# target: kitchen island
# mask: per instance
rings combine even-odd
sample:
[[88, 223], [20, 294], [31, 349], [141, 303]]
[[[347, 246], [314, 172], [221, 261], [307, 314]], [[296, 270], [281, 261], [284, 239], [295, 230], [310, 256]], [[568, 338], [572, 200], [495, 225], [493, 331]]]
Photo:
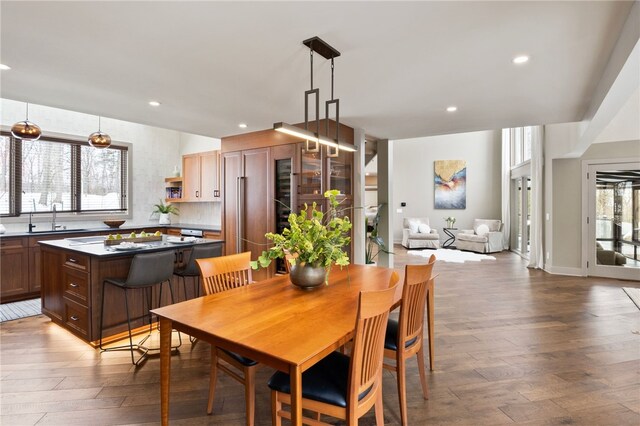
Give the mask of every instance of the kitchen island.
[[[98, 236], [41, 241], [42, 312], [58, 324], [92, 345], [96, 346], [99, 338], [101, 297], [104, 278], [126, 278], [133, 258], [135, 254], [170, 250], [175, 252], [175, 267], [180, 268], [189, 258], [192, 246], [204, 244], [223, 244], [223, 240], [202, 238], [181, 240], [177, 238], [169, 242], [167, 236], [163, 236], [161, 241], [152, 241], [132, 249], [122, 250], [104, 244], [104, 237]], [[117, 339], [125, 335], [127, 329], [124, 293], [108, 285], [105, 289], [105, 312], [103, 336], [107, 341]], [[133, 328], [145, 326], [146, 302], [143, 297], [144, 292], [130, 292], [129, 303]], [[176, 302], [192, 297], [184, 287], [174, 285]], [[165, 283], [161, 302], [163, 306], [170, 303], [170, 293]], [[159, 290], [153, 289], [153, 306], [158, 307]]]

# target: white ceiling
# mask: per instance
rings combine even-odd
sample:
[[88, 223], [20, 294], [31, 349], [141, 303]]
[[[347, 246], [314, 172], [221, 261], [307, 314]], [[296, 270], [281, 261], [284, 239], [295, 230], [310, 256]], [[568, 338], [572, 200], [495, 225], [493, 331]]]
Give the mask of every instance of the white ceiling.
[[[303, 122], [304, 93], [309, 87], [309, 50], [300, 42], [316, 34], [343, 53], [335, 62], [336, 96], [340, 98], [341, 121], [377, 137], [395, 139], [533, 124], [581, 121], [633, 2], [224, 2], [0, 2], [0, 62], [13, 68], [2, 72], [0, 91], [2, 97], [215, 137], [269, 128], [276, 121]], [[329, 98], [329, 62], [316, 55], [314, 74], [322, 103]], [[530, 63], [516, 67], [510, 60], [517, 54], [530, 54]], [[148, 107], [148, 100], [162, 101], [160, 108]], [[445, 113], [448, 105], [458, 105], [457, 113]], [[239, 122], [249, 123], [247, 130], [237, 128]]]

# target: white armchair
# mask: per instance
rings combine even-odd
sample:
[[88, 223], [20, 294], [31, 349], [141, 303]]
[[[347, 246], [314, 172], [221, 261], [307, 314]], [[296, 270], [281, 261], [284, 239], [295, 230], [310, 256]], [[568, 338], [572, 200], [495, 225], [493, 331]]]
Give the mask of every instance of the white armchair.
[[457, 235], [456, 247], [461, 250], [465, 250], [483, 253], [487, 253], [498, 252], [504, 250], [503, 239], [502, 222], [499, 220], [474, 219], [473, 229], [469, 230], [461, 230]]
[[403, 223], [403, 230], [402, 245], [406, 248], [410, 249], [415, 248], [429, 248], [436, 249], [440, 247], [439, 236], [438, 231], [429, 227], [429, 218], [404, 218]]

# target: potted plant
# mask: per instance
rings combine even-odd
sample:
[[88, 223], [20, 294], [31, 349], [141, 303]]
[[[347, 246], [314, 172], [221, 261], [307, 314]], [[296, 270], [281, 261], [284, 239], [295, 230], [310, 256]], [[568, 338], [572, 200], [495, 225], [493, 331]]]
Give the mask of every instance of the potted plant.
[[328, 190], [323, 194], [329, 201], [329, 210], [324, 214], [314, 202], [310, 208], [306, 203], [299, 214], [291, 213], [288, 218], [289, 228], [285, 228], [280, 234], [272, 233], [265, 234], [266, 238], [272, 241], [273, 246], [262, 252], [257, 261], [252, 262], [253, 269], [269, 266], [272, 260], [279, 258], [287, 259], [291, 264], [290, 278], [293, 284], [303, 288], [313, 288], [328, 282], [328, 275], [333, 264], [344, 266], [349, 265], [349, 257], [343, 248], [351, 242], [348, 234], [353, 226], [348, 217], [340, 217], [338, 207], [340, 203], [337, 198], [341, 193], [337, 190]]
[[447, 228], [453, 228], [454, 225], [456, 221], [456, 218], [452, 216], [443, 218], [446, 222], [447, 224]]
[[159, 224], [171, 224], [170, 214], [179, 215], [179, 210], [176, 206], [169, 203], [165, 204], [161, 199], [160, 202], [154, 205], [155, 208], [152, 213], [159, 213]]
[[391, 254], [393, 253], [388, 250], [383, 239], [378, 233], [378, 226], [380, 218], [381, 210], [384, 204], [380, 204], [377, 208], [376, 214], [372, 221], [371, 227], [371, 231], [369, 232], [368, 224], [364, 223], [367, 228], [365, 259], [365, 264], [375, 264], [375, 259], [380, 252]]

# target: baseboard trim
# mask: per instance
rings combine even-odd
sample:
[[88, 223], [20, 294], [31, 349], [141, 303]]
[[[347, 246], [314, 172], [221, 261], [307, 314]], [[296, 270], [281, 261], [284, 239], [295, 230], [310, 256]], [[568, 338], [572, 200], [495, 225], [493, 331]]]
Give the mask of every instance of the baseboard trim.
[[549, 273], [557, 275], [578, 276], [582, 276], [582, 268], [565, 267], [549, 266], [545, 265], [544, 270]]

